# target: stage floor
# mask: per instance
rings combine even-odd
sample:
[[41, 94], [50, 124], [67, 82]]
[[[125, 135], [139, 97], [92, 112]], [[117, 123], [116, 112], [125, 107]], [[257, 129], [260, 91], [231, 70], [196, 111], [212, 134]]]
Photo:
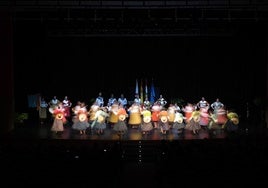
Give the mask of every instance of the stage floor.
[[[52, 124], [51, 122], [47, 123], [41, 124], [37, 122], [32, 122], [30, 123], [16, 124], [14, 129], [11, 133], [7, 135], [7, 138], [22, 139], [60, 139], [83, 140], [105, 140], [109, 141], [122, 140], [128, 141], [147, 140], [151, 141], [168, 140], [170, 141], [175, 140], [182, 140], [205, 139], [223, 139], [227, 137], [228, 133], [223, 130], [217, 130], [201, 129], [198, 134], [193, 134], [192, 131], [184, 130], [183, 133], [178, 133], [178, 131], [174, 129], [170, 129], [165, 135], [160, 132], [160, 129], [154, 129], [147, 134], [143, 134], [139, 128], [134, 126], [135, 127], [128, 126], [128, 131], [124, 135], [120, 135], [116, 132], [109, 126], [105, 129], [104, 134], [99, 135], [93, 130], [88, 129], [86, 133], [81, 135], [78, 131], [71, 129], [72, 124], [64, 124], [64, 131], [56, 133], [50, 130]], [[236, 134], [241, 134], [241, 131]]]
[[152, 188], [161, 187], [176, 187], [184, 184], [188, 186], [210, 185], [214, 186], [218, 184], [229, 186], [267, 185], [266, 177], [268, 165], [268, 140], [265, 134], [250, 134], [243, 129], [234, 135], [230, 135], [223, 131], [211, 132], [207, 130], [201, 130], [198, 135], [194, 135], [190, 132], [185, 131], [182, 135], [178, 135], [176, 131], [172, 130], [164, 137], [157, 128], [149, 135], [144, 135], [136, 128], [130, 128], [126, 135], [121, 137], [108, 128], [102, 136], [89, 132], [84, 136], [71, 129], [71, 125], [66, 125], [63, 134], [56, 134], [50, 131], [52, 123], [42, 124], [29, 123], [31, 124], [17, 124], [12, 132], [2, 139], [0, 148], [1, 166], [3, 174], [2, 180], [7, 187], [18, 186], [29, 187], [33, 186], [82, 187], [127, 187]]

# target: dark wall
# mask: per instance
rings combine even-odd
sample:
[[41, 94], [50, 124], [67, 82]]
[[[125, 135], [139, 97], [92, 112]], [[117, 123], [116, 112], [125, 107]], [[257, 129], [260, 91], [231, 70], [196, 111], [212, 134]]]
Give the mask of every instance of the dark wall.
[[15, 49], [15, 87], [17, 104], [21, 104], [21, 100], [25, 100], [25, 95], [32, 93], [42, 93], [50, 99], [54, 94], [61, 98], [67, 95], [74, 100], [89, 100], [96, 97], [98, 92], [102, 91], [106, 99], [113, 93], [118, 96], [123, 92], [130, 101], [134, 96], [130, 91], [135, 85], [135, 79], [154, 79], [154, 83], [168, 100], [175, 98], [181, 98], [191, 102], [198, 102], [204, 95], [208, 101], [213, 102], [217, 96], [230, 107], [235, 107], [245, 105], [246, 101], [264, 96], [266, 85], [266, 38], [266, 28], [261, 24], [242, 24], [230, 35], [184, 36], [170, 37], [143, 37], [137, 36], [127, 37], [123, 36], [111, 37], [48, 37], [46, 26], [40, 23], [34, 25], [17, 23], [14, 43]]

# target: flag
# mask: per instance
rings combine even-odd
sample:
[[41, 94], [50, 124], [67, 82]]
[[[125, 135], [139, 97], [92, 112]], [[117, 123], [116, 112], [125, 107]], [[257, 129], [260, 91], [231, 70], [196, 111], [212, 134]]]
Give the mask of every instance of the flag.
[[140, 90], [140, 94], [141, 104], [143, 104], [143, 86], [142, 81], [141, 79]]
[[155, 89], [154, 85], [153, 80], [152, 80], [150, 92], [150, 102], [152, 105], [155, 101]]
[[148, 92], [147, 79], [145, 81], [145, 96], [149, 97], [148, 96]]
[[139, 94], [138, 81], [136, 78], [136, 85], [135, 90], [135, 94]]

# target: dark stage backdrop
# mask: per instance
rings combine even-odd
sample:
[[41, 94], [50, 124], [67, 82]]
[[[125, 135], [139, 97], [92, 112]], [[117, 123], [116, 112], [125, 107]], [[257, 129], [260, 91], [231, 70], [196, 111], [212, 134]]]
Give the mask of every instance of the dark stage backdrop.
[[210, 36], [191, 36], [163, 37], [157, 36], [145, 37], [137, 36], [127, 37], [123, 36], [111, 37], [49, 37], [45, 28], [39, 25], [34, 27], [26, 24], [16, 24], [14, 43], [14, 65], [16, 109], [27, 108], [27, 95], [31, 94], [40, 93], [44, 95], [48, 101], [56, 94], [60, 100], [67, 94], [72, 101], [83, 100], [88, 103], [93, 98], [97, 97], [98, 92], [102, 91], [106, 101], [112, 92], [117, 98], [122, 92], [131, 101], [134, 97], [135, 80], [147, 79], [148, 87], [153, 79], [154, 84], [169, 102], [174, 98], [180, 98], [190, 102], [198, 102], [203, 95], [211, 104], [218, 96], [229, 108], [244, 108], [247, 101], [252, 101], [257, 98], [265, 96], [266, 80], [266, 63], [267, 52], [265, 28], [261, 26], [244, 26], [237, 29], [232, 35]]

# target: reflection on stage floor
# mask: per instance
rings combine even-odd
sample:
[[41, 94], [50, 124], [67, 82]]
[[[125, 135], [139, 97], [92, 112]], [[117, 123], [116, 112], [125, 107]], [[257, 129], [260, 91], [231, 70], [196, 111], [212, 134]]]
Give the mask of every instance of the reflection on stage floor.
[[78, 131], [72, 129], [70, 124], [64, 125], [64, 131], [56, 133], [51, 131], [50, 129], [52, 125], [48, 123], [44, 124], [34, 123], [30, 123], [28, 124], [18, 124], [10, 135], [9, 134], [10, 138], [21, 138], [25, 139], [29, 138], [29, 139], [33, 138], [40, 139], [67, 139], [90, 140], [148, 140], [182, 140], [205, 139], [221, 139], [226, 137], [227, 135], [226, 131], [222, 130], [215, 130], [201, 129], [198, 134], [193, 134], [192, 131], [184, 130], [183, 133], [178, 133], [178, 130], [170, 129], [166, 134], [162, 134], [159, 129], [154, 129], [146, 135], [142, 133], [139, 128], [135, 127], [128, 127], [128, 131], [124, 134], [120, 135], [116, 132], [110, 127], [106, 128], [103, 134], [97, 134], [95, 130], [88, 129], [86, 133], [81, 135]]

